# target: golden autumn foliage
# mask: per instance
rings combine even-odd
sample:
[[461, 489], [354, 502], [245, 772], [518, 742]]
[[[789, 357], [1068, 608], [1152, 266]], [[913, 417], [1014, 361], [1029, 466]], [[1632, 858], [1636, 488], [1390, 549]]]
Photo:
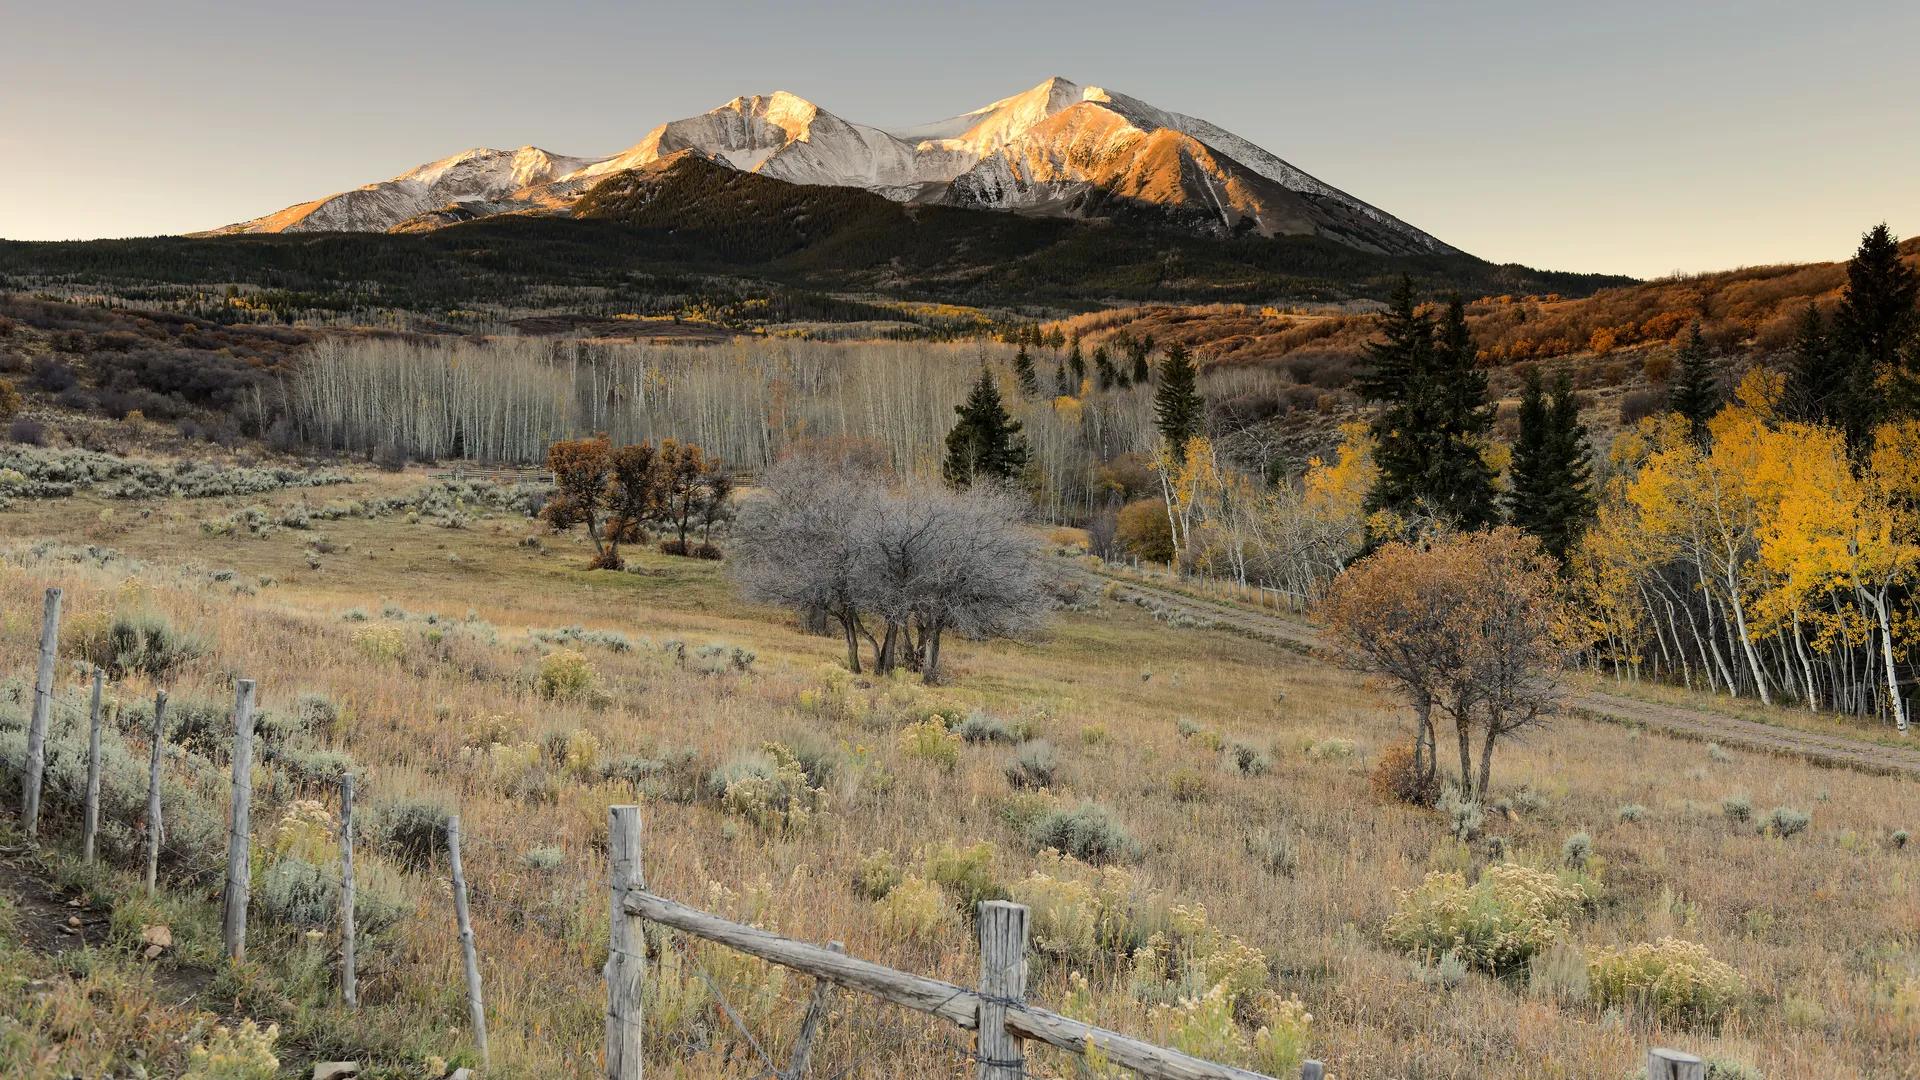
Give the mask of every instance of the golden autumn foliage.
[[[1653, 649], [1665, 657], [1696, 655], [1706, 683], [1768, 701], [1781, 692], [1817, 708], [1842, 692], [1874, 696], [1858, 685], [1860, 659], [1869, 656], [1884, 685], [1884, 705], [1899, 729], [1908, 725], [1899, 691], [1900, 654], [1912, 639], [1911, 591], [1920, 578], [1920, 522], [1910, 509], [1920, 490], [1920, 422], [1882, 425], [1864, 464], [1850, 460], [1843, 434], [1832, 428], [1783, 419], [1784, 379], [1758, 368], [1744, 376], [1732, 403], [1712, 419], [1705, 448], [1687, 439], [1670, 417], [1651, 418], [1617, 436], [1607, 460], [1612, 477], [1571, 570], [1589, 633], [1606, 643], [1617, 668], [1636, 669]], [[1838, 650], [1857, 657], [1841, 671], [1827, 661]]]

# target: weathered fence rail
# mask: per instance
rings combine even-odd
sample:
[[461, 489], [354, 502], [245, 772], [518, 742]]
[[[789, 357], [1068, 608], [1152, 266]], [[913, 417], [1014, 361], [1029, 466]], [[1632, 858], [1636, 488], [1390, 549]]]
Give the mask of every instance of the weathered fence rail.
[[[1261, 1074], [1201, 1059], [1037, 1007], [1024, 1001], [1027, 908], [997, 901], [982, 905], [981, 928], [983, 977], [981, 987], [971, 988], [895, 969], [725, 919], [649, 892], [642, 886], [639, 808], [621, 805], [610, 810], [610, 851], [624, 856], [615, 862], [609, 888], [613, 895], [611, 939], [624, 943], [616, 981], [614, 963], [608, 966], [607, 1047], [635, 1043], [641, 1023], [641, 979], [633, 978], [636, 968], [644, 969], [644, 953], [629, 944], [642, 940], [638, 927], [628, 920], [651, 921], [897, 1005], [938, 1017], [975, 1034], [975, 1055], [979, 1080], [1006, 1080], [1027, 1075], [1022, 1041], [1037, 1041], [1080, 1056], [1093, 1049], [1106, 1060], [1149, 1077], [1171, 1080], [1273, 1080]], [[638, 1080], [643, 1074], [638, 1056], [608, 1054], [607, 1080]]]

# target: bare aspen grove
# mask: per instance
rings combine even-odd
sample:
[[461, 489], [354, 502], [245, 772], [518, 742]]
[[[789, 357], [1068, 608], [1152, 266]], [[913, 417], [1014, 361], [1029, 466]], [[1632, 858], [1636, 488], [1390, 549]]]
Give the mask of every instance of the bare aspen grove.
[[[850, 439], [883, 448], [888, 466], [902, 474], [938, 474], [940, 445], [982, 357], [1005, 373], [1014, 350], [998, 343], [828, 343], [789, 339], [754, 340], [716, 346], [598, 344], [556, 339], [504, 338], [480, 343], [322, 340], [289, 384], [290, 407], [303, 436], [313, 445], [357, 453], [531, 464], [542, 462], [552, 441], [603, 431], [619, 444], [673, 438], [698, 444], [740, 468], [758, 471], [799, 442], [824, 439]], [[1149, 452], [1154, 444], [1150, 387], [1030, 402], [1022, 411], [1041, 483], [1040, 510], [1056, 518], [1083, 515], [1099, 505], [1091, 477], [1095, 464], [1121, 454]]]

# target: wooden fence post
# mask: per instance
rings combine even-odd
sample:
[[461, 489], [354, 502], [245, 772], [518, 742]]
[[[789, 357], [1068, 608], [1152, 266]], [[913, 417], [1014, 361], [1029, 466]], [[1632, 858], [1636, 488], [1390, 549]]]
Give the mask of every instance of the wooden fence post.
[[1648, 1055], [1647, 1080], [1706, 1080], [1705, 1064], [1701, 1058], [1680, 1051], [1663, 1048], [1651, 1048]]
[[979, 991], [983, 999], [978, 1010], [976, 1080], [1024, 1080], [1026, 1074], [1023, 1048], [1020, 1040], [1005, 1028], [1006, 1003], [1024, 1001], [1029, 908], [1004, 901], [985, 901], [978, 906], [978, 919], [981, 959]]
[[23, 786], [23, 818], [28, 838], [37, 838], [45, 759], [45, 742], [52, 696], [54, 671], [58, 645], [58, 628], [63, 591], [56, 586], [45, 590], [43, 617], [35, 691], [27, 737], [26, 770]]
[[608, 1080], [640, 1080], [643, 1074], [643, 1025], [642, 998], [646, 960], [641, 918], [628, 914], [623, 903], [628, 890], [645, 887], [642, 853], [642, 825], [637, 804], [609, 807], [610, 922], [609, 927], [609, 954], [605, 969], [607, 1008], [605, 1024], [605, 1075]]
[[353, 861], [354, 826], [353, 821], [353, 802], [354, 786], [351, 771], [344, 771], [341, 778], [341, 795], [340, 836], [342, 869], [340, 902], [341, 936], [341, 991], [344, 1004], [350, 1008], [357, 1007], [355, 892]]
[[227, 957], [234, 962], [244, 961], [247, 913], [250, 891], [250, 805], [255, 683], [250, 679], [238, 679], [234, 712], [235, 729], [232, 756], [232, 788], [226, 881], [223, 896], [223, 943]]
[[94, 863], [98, 828], [101, 774], [101, 752], [102, 702], [104, 671], [95, 666], [91, 694], [86, 784], [83, 801], [83, 863]]
[[1301, 1080], [1324, 1080], [1325, 1072], [1323, 1064], [1318, 1061], [1310, 1060], [1302, 1063], [1301, 1074]]
[[154, 713], [152, 725], [149, 785], [146, 813], [147, 819], [147, 862], [145, 876], [145, 886], [149, 896], [155, 895], [157, 880], [157, 870], [162, 832], [161, 793], [161, 765], [164, 741], [164, 720], [167, 694], [164, 689], [155, 693]]
[[[833, 982], [816, 978], [816, 983], [803, 1017], [801, 1028], [796, 1040], [790, 1064], [783, 1076], [785, 1080], [802, 1080], [810, 1067], [813, 1044], [826, 1018], [833, 991]], [[845, 954], [843, 942], [833, 941], [827, 946], [830, 952]]]
[[459, 815], [449, 816], [446, 828], [456, 921], [462, 954], [469, 1008], [476, 1044], [483, 1068], [490, 1064], [480, 977], [460, 852]]

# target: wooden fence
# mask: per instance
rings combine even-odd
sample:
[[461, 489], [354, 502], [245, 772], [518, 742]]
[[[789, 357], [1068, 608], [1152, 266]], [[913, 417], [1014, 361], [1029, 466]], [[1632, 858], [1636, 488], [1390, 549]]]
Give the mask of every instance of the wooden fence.
[[[805, 1077], [814, 1040], [826, 1020], [829, 987], [836, 986], [934, 1016], [973, 1033], [976, 1080], [1023, 1080], [1027, 1075], [1025, 1043], [1038, 1042], [1084, 1058], [1090, 1054], [1155, 1080], [1275, 1080], [1263, 1074], [1198, 1058], [1040, 1008], [1025, 1000], [1029, 912], [1024, 905], [992, 900], [979, 905], [980, 980], [969, 988], [848, 956], [838, 941], [822, 946], [797, 941], [678, 903], [645, 889], [639, 806], [623, 805], [609, 808], [609, 951], [604, 973], [607, 994], [604, 1071], [607, 1080], [641, 1080], [644, 1068], [644, 995], [647, 961], [642, 922], [653, 922], [811, 976], [818, 982], [804, 1015], [790, 1065], [777, 1073], [782, 1080]], [[249, 891], [254, 681], [236, 680], [227, 866], [222, 895], [224, 952], [235, 963], [244, 958]], [[44, 764], [44, 747], [61, 598], [59, 589], [48, 589], [23, 788], [22, 819], [30, 837], [37, 837]], [[451, 885], [470, 1022], [483, 1068], [489, 1053], [481, 978], [460, 851], [459, 817], [454, 814], [446, 827]], [[341, 777], [340, 986], [344, 1006], [357, 1007], [353, 857], [353, 777]], [[153, 893], [161, 839], [160, 782], [167, 693], [156, 692], [149, 771], [146, 888]], [[102, 673], [93, 674], [83, 833], [84, 859], [93, 860], [98, 817]], [[1701, 1058], [1658, 1047], [1649, 1052], [1647, 1080], [1706, 1080]], [[1323, 1080], [1324, 1066], [1308, 1060], [1300, 1071], [1301, 1080]]]
[[[1038, 1042], [1080, 1056], [1095, 1052], [1104, 1060], [1156, 1080], [1275, 1080], [1262, 1074], [1202, 1059], [1042, 1009], [1025, 1001], [1029, 909], [999, 900], [981, 903], [978, 912], [981, 975], [977, 986], [970, 988], [860, 960], [835, 947], [809, 944], [703, 912], [650, 892], [644, 885], [639, 807], [615, 806], [609, 811], [610, 903], [610, 953], [607, 965], [606, 1080], [641, 1080], [645, 954], [640, 921], [654, 922], [803, 973], [821, 981], [941, 1018], [975, 1035], [976, 1080], [1023, 1080], [1027, 1075], [1024, 1042]], [[1706, 1080], [1703, 1060], [1668, 1048], [1649, 1051], [1648, 1080]], [[809, 1007], [786, 1080], [803, 1076], [811, 1042], [820, 1022], [820, 1010]], [[1323, 1080], [1323, 1063], [1307, 1061], [1301, 1066], [1301, 1080]]]

